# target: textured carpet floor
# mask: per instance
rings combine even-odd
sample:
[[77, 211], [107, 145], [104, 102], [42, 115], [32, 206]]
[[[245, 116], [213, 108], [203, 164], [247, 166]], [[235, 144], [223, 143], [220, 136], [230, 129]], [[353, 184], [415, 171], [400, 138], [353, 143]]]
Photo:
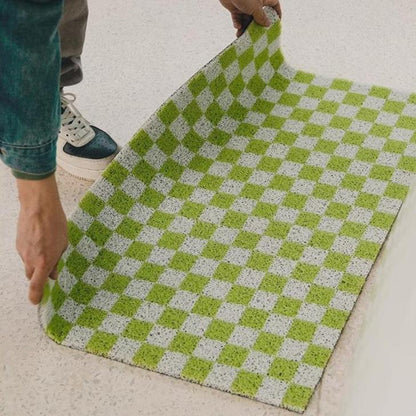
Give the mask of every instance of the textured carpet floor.
[[406, 195], [416, 168], [416, 95], [339, 79], [330, 79], [293, 69], [285, 62], [279, 45], [280, 25], [271, 9], [267, 12], [275, 24], [266, 29], [252, 23], [247, 31], [183, 85], [146, 123], [88, 191], [69, 220], [69, 246], [61, 259], [59, 281], [48, 286], [39, 310], [41, 322], [49, 336], [58, 343], [300, 412], [305, 410], [371, 268]]

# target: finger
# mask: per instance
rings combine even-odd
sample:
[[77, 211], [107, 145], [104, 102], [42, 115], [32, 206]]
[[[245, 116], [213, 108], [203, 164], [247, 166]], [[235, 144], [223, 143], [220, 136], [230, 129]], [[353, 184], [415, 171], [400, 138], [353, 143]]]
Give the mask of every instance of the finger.
[[234, 28], [239, 29], [241, 29], [242, 25], [241, 23], [242, 15], [234, 12], [231, 12], [231, 16]]
[[36, 268], [30, 281], [29, 290], [29, 299], [34, 305], [38, 304], [41, 300], [43, 294], [43, 290], [46, 282], [48, 278], [48, 269], [42, 268]]
[[261, 6], [253, 12], [253, 17], [256, 22], [262, 26], [269, 26], [270, 24], [270, 22], [263, 8]]
[[242, 18], [242, 24], [241, 28], [237, 31], [237, 37], [241, 36], [247, 28], [250, 23], [253, 19], [251, 15], [243, 15]]
[[54, 280], [57, 280], [58, 276], [58, 274], [57, 265], [55, 265], [51, 272], [50, 271], [49, 277]]
[[33, 266], [29, 266], [25, 264], [25, 274], [28, 280], [30, 280], [32, 277], [34, 270]]
[[280, 3], [278, 0], [265, 0], [264, 3], [265, 6], [269, 6], [273, 8], [277, 13], [280, 20], [282, 17], [282, 13]]

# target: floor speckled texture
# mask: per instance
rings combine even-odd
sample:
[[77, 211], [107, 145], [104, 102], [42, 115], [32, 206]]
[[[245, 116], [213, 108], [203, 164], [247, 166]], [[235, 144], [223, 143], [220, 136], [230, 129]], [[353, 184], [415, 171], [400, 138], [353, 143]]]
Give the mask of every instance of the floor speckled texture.
[[[256, 402], [59, 346], [48, 339], [40, 329], [35, 308], [27, 302], [27, 285], [22, 264], [14, 248], [15, 230], [18, 206], [13, 179], [2, 164], [0, 170], [0, 185], [3, 192], [0, 200], [1, 226], [0, 250], [3, 260], [0, 264], [0, 414], [5, 416], [48, 415], [190, 415], [270, 415], [285, 416], [293, 413]], [[172, 2], [157, 0], [149, 2], [90, 0], [90, 21], [84, 59], [85, 77], [83, 84], [71, 89], [79, 98], [77, 104], [87, 118], [108, 131], [123, 145], [155, 109], [199, 68], [234, 38], [228, 14], [215, 1], [199, 3], [197, 8], [193, 1]], [[385, 0], [349, 1], [312, 0], [308, 2], [282, 0], [284, 14], [283, 27], [283, 48], [290, 64], [313, 72], [408, 90], [416, 89], [416, 32], [414, 28], [416, 5], [410, 0], [393, 3]], [[369, 311], [375, 311], [382, 281], [395, 275], [391, 270], [394, 264], [401, 263], [400, 278], [411, 275], [411, 256], [408, 251], [393, 249], [398, 242], [406, 248], [416, 243], [415, 221], [409, 221], [416, 198], [416, 193], [412, 191], [396, 222], [393, 232], [357, 303], [307, 411], [304, 416], [371, 415], [367, 409], [376, 409], [368, 404], [365, 410], [356, 404], [360, 392], [356, 384], [351, 387], [359, 372], [355, 370], [360, 357], [357, 340], [361, 336], [361, 349], [365, 352], [371, 342], [361, 331], [362, 321], [367, 320], [366, 330], [374, 327], [368, 316]], [[69, 214], [90, 185], [58, 171], [58, 180], [65, 210]], [[370, 404], [374, 393], [368, 386], [363, 389]], [[355, 412], [343, 409], [342, 403], [355, 403]], [[402, 402], [403, 411], [394, 414], [409, 415], [410, 406], [405, 407]], [[380, 368], [369, 361], [368, 368]], [[388, 373], [378, 370], [379, 378]]]

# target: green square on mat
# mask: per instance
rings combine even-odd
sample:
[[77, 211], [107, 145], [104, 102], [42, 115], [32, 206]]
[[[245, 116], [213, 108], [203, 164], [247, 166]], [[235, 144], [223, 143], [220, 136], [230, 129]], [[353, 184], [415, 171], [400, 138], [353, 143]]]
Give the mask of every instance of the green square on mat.
[[131, 208], [134, 204], [135, 200], [123, 192], [119, 190], [117, 190], [110, 199], [109, 198], [108, 204], [118, 212], [121, 214], [127, 214]]
[[381, 248], [380, 244], [367, 241], [360, 241], [360, 242], [354, 254], [358, 257], [373, 260], [375, 260]]
[[349, 205], [337, 202], [330, 202], [330, 203], [325, 213], [328, 216], [333, 217], [339, 219], [346, 219], [348, 216], [350, 212], [352, 207]]
[[275, 378], [288, 382], [294, 377], [298, 368], [299, 364], [298, 362], [292, 360], [288, 360], [280, 357], [276, 357], [269, 368], [268, 375]]
[[85, 283], [82, 281], [78, 281], [73, 287], [69, 294], [70, 297], [77, 302], [81, 304], [88, 304], [95, 295], [97, 291], [98, 290], [94, 287]]
[[230, 290], [227, 295], [226, 299], [228, 302], [246, 305], [250, 302], [251, 299], [254, 294], [254, 289], [252, 288], [247, 287], [238, 285], [234, 285]]
[[211, 201], [211, 205], [221, 208], [230, 208], [233, 203], [236, 197], [222, 193], [216, 193], [213, 197]]
[[319, 223], [321, 219], [321, 217], [317, 214], [302, 211], [299, 215], [296, 220], [296, 224], [305, 227], [312, 229], [314, 229]]
[[365, 231], [367, 227], [363, 224], [353, 222], [345, 221], [340, 231], [340, 234], [345, 236], [357, 238], [361, 238], [362, 235]]
[[345, 97], [343, 101], [344, 104], [346, 104], [354, 106], [361, 106], [366, 98], [366, 95], [357, 93], [348, 92]]
[[306, 298], [306, 302], [313, 303], [324, 306], [328, 306], [330, 302], [334, 295], [335, 290], [332, 288], [317, 285], [313, 284], [311, 287], [309, 292]]
[[148, 163], [144, 160], [142, 160], [137, 163], [137, 165], [133, 168], [131, 173], [138, 179], [142, 182], [147, 185], [151, 183], [157, 172], [155, 168], [154, 168]]
[[240, 231], [238, 235], [236, 237], [233, 243], [234, 246], [239, 247], [245, 249], [254, 249], [257, 245], [261, 237], [257, 234], [246, 231]]
[[120, 186], [127, 177], [129, 173], [129, 170], [122, 166], [118, 161], [114, 161], [114, 163], [108, 166], [108, 168], [104, 171], [102, 175], [105, 179], [115, 186]]
[[295, 194], [297, 193], [291, 193], [289, 192], [286, 196], [282, 203], [282, 205], [296, 209], [302, 209], [304, 206], [306, 202], [307, 198], [305, 195]]
[[280, 257], [284, 257], [293, 260], [298, 260], [301, 256], [305, 248], [306, 247], [301, 244], [293, 242], [284, 242], [279, 251], [278, 254]]
[[136, 353], [133, 358], [133, 363], [134, 363], [145, 368], [154, 369], [156, 368], [164, 353], [164, 348], [147, 343], [143, 343], [139, 349]]
[[141, 203], [151, 208], [157, 208], [163, 200], [164, 196], [160, 193], [152, 189], [148, 188], [142, 193], [142, 194], [139, 200]]
[[227, 245], [212, 241], [209, 241], [201, 253], [204, 257], [216, 260], [221, 260], [225, 255], [228, 250], [229, 247]]
[[160, 212], [155, 212], [150, 219], [149, 218], [148, 225], [149, 225], [156, 228], [163, 229], [163, 230], [167, 228], [174, 219], [174, 216], [171, 214]]
[[179, 114], [179, 111], [173, 101], [168, 101], [167, 103], [163, 105], [163, 107], [159, 110], [158, 115], [164, 124], [168, 125], [172, 123], [176, 118]]
[[174, 295], [176, 291], [172, 288], [161, 284], [155, 283], [154, 285], [148, 294], [146, 298], [148, 301], [157, 303], [162, 305], [166, 305]]
[[309, 322], [301, 320], [295, 319], [293, 322], [287, 335], [289, 337], [299, 341], [310, 342], [313, 338], [316, 328], [316, 324]]
[[198, 336], [179, 331], [169, 345], [169, 349], [173, 351], [179, 352], [185, 354], [190, 355], [196, 347], [200, 339]]
[[313, 282], [313, 281], [319, 272], [320, 269], [319, 266], [299, 262], [296, 266], [293, 272], [293, 278], [306, 282]]
[[329, 249], [332, 245], [336, 237], [336, 234], [317, 230], [313, 235], [310, 241], [310, 245], [314, 247], [320, 248], [325, 250]]
[[213, 277], [217, 279], [227, 281], [233, 283], [237, 279], [241, 272], [241, 267], [239, 266], [227, 263], [220, 263], [216, 269], [214, 273]]
[[385, 193], [385, 196], [396, 199], [404, 199], [407, 195], [409, 188], [406, 186], [394, 183], [389, 183], [387, 186]]
[[150, 263], [143, 263], [139, 270], [136, 273], [134, 277], [138, 279], [141, 279], [153, 282], [156, 282], [163, 271], [165, 267]]
[[302, 362], [311, 365], [323, 368], [327, 363], [329, 359], [331, 353], [331, 349], [320, 346], [314, 344], [310, 344], [307, 349], [302, 359]]
[[111, 310], [113, 313], [128, 317], [133, 317], [139, 308], [142, 302], [141, 300], [125, 295], [121, 295], [117, 301], [113, 306]]
[[[226, 148], [224, 148], [220, 153], [217, 158], [218, 161], [228, 163], [233, 163], [237, 161], [240, 157], [242, 152], [238, 150]], [[245, 167], [241, 167], [242, 169]], [[251, 171], [251, 169], [248, 170]]]
[[183, 110], [182, 114], [185, 119], [191, 126], [194, 125], [203, 114], [200, 108], [195, 100], [194, 100]]
[[273, 256], [266, 254], [254, 251], [250, 257], [247, 263], [247, 267], [249, 267], [253, 269], [263, 271], [267, 271], [269, 268], [273, 260]]
[[105, 311], [87, 306], [83, 311], [81, 315], [77, 318], [76, 324], [93, 329], [97, 329], [101, 324], [101, 323], [107, 315]]
[[50, 296], [51, 302], [55, 310], [58, 310], [62, 305], [67, 297], [67, 295], [60, 287], [58, 283], [59, 282], [56, 282], [53, 289], [50, 294]]
[[158, 246], [169, 249], [178, 249], [182, 244], [185, 239], [185, 235], [180, 233], [175, 233], [170, 231], [166, 231], [162, 236], [158, 242]]
[[314, 181], [318, 181], [321, 176], [323, 172], [323, 169], [317, 166], [304, 165], [299, 173], [299, 178]]
[[170, 131], [171, 130], [165, 130], [158, 139], [156, 143], [159, 148], [163, 152], [167, 155], [172, 155], [175, 150], [179, 144], [179, 142], [175, 137]]
[[103, 248], [95, 259], [93, 263], [94, 265], [102, 268], [108, 271], [112, 271], [118, 262], [121, 258], [121, 255], [118, 254], [104, 248]]
[[262, 375], [250, 372], [245, 370], [241, 370], [237, 375], [232, 384], [231, 388], [233, 392], [246, 395], [249, 397], [253, 397], [259, 388], [262, 383], [263, 379]]
[[302, 302], [301, 300], [297, 299], [290, 298], [285, 296], [282, 296], [278, 298], [278, 299], [273, 310], [276, 313], [292, 317], [296, 316], [301, 306]]
[[79, 205], [81, 209], [82, 209], [86, 212], [93, 217], [99, 216], [98, 215], [104, 207], [105, 206], [105, 202], [95, 195], [90, 191], [88, 191], [81, 200]]
[[231, 344], [226, 344], [219, 355], [218, 362], [225, 365], [236, 367], [241, 367], [246, 359], [249, 352], [250, 351], [246, 348]]
[[209, 338], [221, 341], [227, 341], [234, 329], [235, 325], [231, 323], [220, 320], [215, 319], [211, 321], [204, 335]]
[[[129, 143], [129, 147], [133, 150], [139, 155], [144, 156], [147, 152], [152, 146], [153, 145], [153, 141], [150, 137], [144, 130], [141, 130], [135, 134], [133, 138]], [[113, 177], [110, 167], [109, 172], [109, 177]], [[120, 183], [117, 183], [117, 185], [121, 185], [121, 181]]]
[[273, 334], [266, 332], [261, 332], [256, 340], [255, 344], [253, 345], [253, 349], [262, 352], [266, 354], [272, 355], [276, 354], [280, 347], [283, 341], [283, 337]]
[[329, 140], [319, 139], [314, 149], [314, 151], [321, 152], [329, 154], [332, 154], [338, 146], [338, 143]]
[[173, 257], [169, 265], [172, 268], [186, 272], [189, 271], [195, 262], [197, 258], [196, 256], [182, 252], [177, 251]]
[[347, 173], [344, 177], [341, 183], [342, 187], [356, 191], [361, 191], [362, 187], [366, 180], [366, 177], [355, 175], [354, 175]]
[[323, 184], [317, 183], [314, 188], [312, 195], [315, 197], [320, 199], [331, 200], [335, 194], [337, 190], [335, 186], [332, 186], [327, 184]]
[[197, 73], [189, 82], [188, 87], [191, 92], [193, 96], [197, 96], [207, 87], [208, 83], [204, 74], [200, 73]]
[[339, 289], [340, 290], [351, 293], [357, 295], [360, 293], [363, 286], [365, 282], [365, 278], [364, 277], [356, 276], [349, 274], [344, 274], [344, 275], [338, 287]]
[[244, 312], [240, 319], [239, 324], [245, 326], [257, 329], [261, 329], [264, 325], [266, 321], [269, 314], [263, 310], [250, 307], [247, 307]]
[[244, 181], [248, 180], [251, 175], [252, 175], [253, 169], [246, 167], [237, 165], [233, 167], [229, 175], [231, 179], [233, 179], [239, 181]]
[[197, 219], [201, 214], [205, 208], [204, 204], [199, 204], [191, 201], [187, 201], [182, 207], [180, 214], [181, 215], [185, 217], [190, 218]]
[[380, 181], [389, 181], [391, 178], [394, 172], [394, 168], [390, 167], [392, 166], [387, 166], [375, 165], [371, 168], [370, 174], [370, 178], [382, 180]]
[[179, 329], [185, 320], [187, 316], [187, 313], [181, 310], [174, 308], [169, 307], [165, 309], [158, 321], [159, 324], [169, 328], [175, 329]]
[[72, 221], [68, 219], [67, 223], [68, 231], [68, 239], [71, 244], [75, 246], [79, 243], [84, 234], [80, 228]]
[[110, 274], [103, 284], [101, 288], [110, 292], [115, 293], [122, 294], [128, 285], [131, 279], [126, 276], [121, 275], [113, 273], [110, 273]]
[[[182, 175], [184, 168], [183, 166], [171, 159], [168, 159], [162, 166], [159, 172], [168, 178], [174, 180], [176, 180]], [[148, 169], [145, 167], [143, 167], [143, 169]], [[150, 179], [150, 181], [153, 177], [153, 175]], [[149, 182], [144, 182], [147, 183]]]
[[206, 378], [212, 367], [213, 363], [207, 360], [202, 359], [195, 357], [191, 357], [187, 362], [185, 366], [182, 371], [181, 375], [186, 379], [198, 382], [202, 382]]
[[333, 252], [329, 252], [325, 259], [324, 264], [325, 266], [329, 268], [334, 269], [341, 271], [345, 271], [351, 259], [352, 258], [348, 255], [347, 255], [340, 253]]
[[64, 340], [71, 329], [73, 325], [61, 317], [59, 315], [55, 314], [47, 326], [46, 331], [51, 338], [60, 343]]
[[273, 293], [277, 294], [281, 294], [282, 291], [287, 282], [287, 278], [270, 273], [267, 273], [263, 278], [259, 288], [260, 289], [264, 291]]
[[192, 229], [190, 233], [191, 236], [202, 239], [209, 239], [216, 230], [215, 224], [211, 224], [206, 222], [196, 222]]
[[[140, 223], [136, 222], [131, 219], [127, 217], [125, 217], [119, 225], [116, 230], [119, 234], [126, 238], [134, 240], [138, 235], [142, 229], [143, 227]], [[111, 231], [107, 229], [106, 229], [108, 233], [109, 237], [111, 235]]]
[[195, 155], [191, 161], [190, 160], [189, 168], [194, 170], [200, 172], [204, 173], [208, 171], [213, 162], [209, 159], [201, 156], [199, 155]]
[[93, 335], [90, 339], [85, 347], [87, 351], [95, 354], [100, 355], [106, 356], [118, 339], [118, 335], [110, 334], [105, 332], [97, 331]]
[[312, 395], [313, 391], [311, 388], [294, 384], [290, 384], [283, 398], [283, 404], [293, 407], [291, 408], [301, 409], [305, 407], [309, 401]]
[[152, 323], [139, 320], [133, 318], [128, 324], [124, 330], [123, 335], [128, 338], [133, 339], [137, 341], [145, 341], [153, 326]]
[[141, 241], [133, 241], [125, 253], [125, 256], [128, 257], [133, 258], [137, 260], [142, 261], [146, 260], [149, 256], [153, 248], [152, 245], [140, 242]]
[[201, 147], [203, 145], [204, 141], [194, 130], [190, 130], [186, 135], [182, 141], [182, 144], [188, 148], [190, 150], [194, 152], [198, 151]]
[[89, 263], [87, 259], [80, 254], [77, 250], [73, 250], [69, 255], [66, 261], [66, 266], [70, 273], [79, 278], [83, 275], [88, 268], [89, 267]]
[[204, 287], [205, 287], [209, 280], [210, 279], [206, 277], [193, 274], [190, 274], [192, 273], [186, 275], [185, 279], [181, 282], [180, 289], [199, 294], [200, 292], [201, 294]]
[[321, 324], [326, 325], [326, 326], [338, 329], [342, 329], [344, 326], [349, 315], [348, 312], [336, 309], [330, 308], [326, 311], [326, 312], [321, 321]]
[[211, 298], [207, 296], [200, 296], [194, 305], [191, 312], [205, 316], [212, 317], [215, 315], [221, 304], [221, 301], [217, 299]]

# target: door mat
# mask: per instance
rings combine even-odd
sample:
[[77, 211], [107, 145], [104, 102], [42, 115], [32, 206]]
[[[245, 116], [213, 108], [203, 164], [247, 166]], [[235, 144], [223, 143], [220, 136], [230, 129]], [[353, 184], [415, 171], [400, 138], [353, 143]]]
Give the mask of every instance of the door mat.
[[60, 262], [58, 282], [49, 284], [39, 310], [41, 322], [47, 334], [60, 344], [303, 413], [306, 408], [370, 270], [403, 202], [416, 169], [416, 95], [339, 79], [332, 79], [293, 69], [285, 62], [279, 45], [280, 23], [272, 9], [266, 10], [273, 23], [268, 29], [252, 23], [247, 31], [198, 72], [166, 101], [135, 135], [80, 201], [78, 209], [69, 217], [69, 245]]

